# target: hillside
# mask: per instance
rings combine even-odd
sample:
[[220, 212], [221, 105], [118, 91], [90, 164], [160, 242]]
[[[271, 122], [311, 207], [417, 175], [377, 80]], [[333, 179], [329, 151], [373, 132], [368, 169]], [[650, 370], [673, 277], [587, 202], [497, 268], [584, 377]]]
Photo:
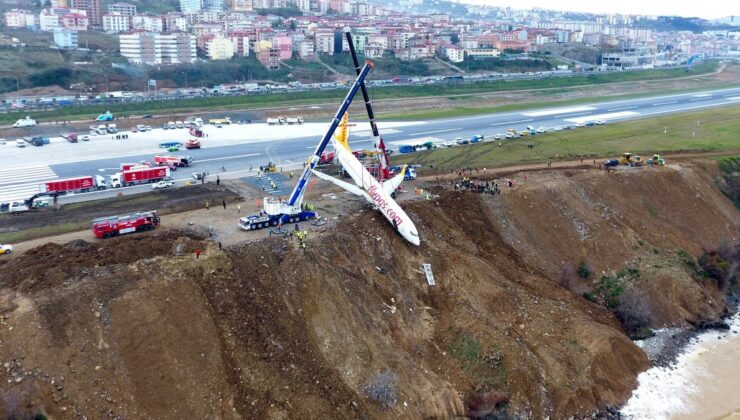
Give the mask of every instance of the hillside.
[[[423, 246], [411, 248], [370, 210], [342, 217], [336, 226], [311, 237], [305, 251], [292, 241], [272, 237], [219, 250], [201, 231], [167, 230], [104, 241], [43, 245], [0, 266], [1, 359], [9, 381], [0, 382], [3, 416], [22, 418], [42, 413], [48, 417], [207, 418], [433, 418], [500, 416], [565, 419], [621, 405], [636, 385], [636, 375], [648, 367], [647, 357], [625, 334], [620, 319], [636, 294], [642, 296], [647, 327], [699, 325], [727, 313], [722, 287], [701, 274], [693, 257], [738, 234], [738, 211], [713, 184], [716, 165], [706, 163], [612, 173], [589, 169], [511, 173], [515, 185], [494, 196], [449, 190], [449, 179], [424, 186], [435, 195], [428, 201], [408, 201], [404, 205], [419, 229]], [[437, 286], [427, 286], [420, 264], [431, 262]], [[195, 249], [207, 250], [198, 260], [193, 254]], [[618, 299], [613, 312], [607, 298]], [[483, 172], [472, 177], [487, 180]]]

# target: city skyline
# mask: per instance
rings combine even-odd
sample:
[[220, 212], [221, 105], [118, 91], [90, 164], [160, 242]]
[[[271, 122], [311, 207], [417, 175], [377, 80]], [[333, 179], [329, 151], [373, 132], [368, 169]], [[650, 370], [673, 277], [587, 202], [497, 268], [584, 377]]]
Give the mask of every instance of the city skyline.
[[590, 13], [636, 14], [649, 15], [659, 15], [693, 17], [712, 19], [740, 15], [740, 2], [730, 2], [718, 0], [709, 0], [702, 2], [697, 2], [693, 0], [675, 0], [669, 3], [659, 0], [625, 0], [618, 2], [612, 2], [580, 0], [563, 0], [557, 3], [545, 0], [522, 0], [515, 2], [508, 0], [464, 0], [466, 3], [498, 7], [510, 7], [514, 9], [521, 9], [538, 8], [554, 10]]

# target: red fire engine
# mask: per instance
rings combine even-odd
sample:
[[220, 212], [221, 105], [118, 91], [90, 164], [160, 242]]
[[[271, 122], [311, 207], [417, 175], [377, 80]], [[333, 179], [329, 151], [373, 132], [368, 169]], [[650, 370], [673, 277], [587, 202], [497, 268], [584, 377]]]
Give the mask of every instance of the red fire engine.
[[99, 218], [92, 221], [92, 229], [95, 236], [99, 238], [107, 238], [124, 234], [155, 229], [160, 223], [160, 219], [157, 214], [156, 210], [150, 211], [138, 212], [122, 215]]

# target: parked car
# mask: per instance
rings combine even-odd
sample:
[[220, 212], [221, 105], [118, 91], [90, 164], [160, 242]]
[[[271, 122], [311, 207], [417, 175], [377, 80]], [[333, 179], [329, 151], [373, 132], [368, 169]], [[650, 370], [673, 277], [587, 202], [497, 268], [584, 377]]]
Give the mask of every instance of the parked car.
[[595, 121], [596, 126], [597, 125], [601, 125], [605, 124], [605, 120], [601, 119], [599, 119]]
[[174, 186], [174, 181], [166, 180], [162, 180], [152, 184], [152, 190], [169, 188]]
[[469, 140], [461, 137], [457, 137], [455, 140], [456, 143], [461, 145], [468, 144], [469, 142]]
[[0, 145], [5, 145], [7, 141], [5, 140], [7, 139], [1, 138], [0, 139]]
[[150, 118], [154, 117], [150, 114], [147, 114], [143, 115], [143, 118]]
[[501, 140], [504, 136], [501, 134], [495, 134], [494, 136], [494, 140]]
[[26, 143], [25, 141], [21, 139], [17, 139], [16, 142], [16, 146], [20, 148], [24, 148], [26, 147]]
[[88, 135], [84, 135], [81, 137], [82, 141], [88, 141], [90, 140], [90, 136]]
[[13, 249], [12, 245], [0, 245], [0, 255], [4, 254], [8, 254], [12, 253]]
[[581, 122], [582, 123], [578, 123], [574, 126], [577, 128], [581, 128], [586, 126], [586, 124]]

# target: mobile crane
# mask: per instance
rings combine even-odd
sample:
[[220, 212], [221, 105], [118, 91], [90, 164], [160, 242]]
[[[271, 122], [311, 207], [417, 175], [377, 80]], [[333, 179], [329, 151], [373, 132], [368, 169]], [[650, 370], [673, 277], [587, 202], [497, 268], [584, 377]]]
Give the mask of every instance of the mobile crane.
[[338, 126], [342, 117], [347, 110], [357, 92], [361, 88], [365, 90], [363, 81], [374, 66], [372, 62], [366, 61], [357, 78], [338, 110], [329, 128], [306, 163], [302, 174], [288, 199], [284, 200], [273, 197], [266, 197], [263, 201], [263, 209], [259, 215], [253, 215], [240, 218], [238, 224], [243, 230], [253, 230], [281, 224], [308, 220], [317, 217], [316, 213], [303, 207], [303, 196], [308, 185], [308, 179], [321, 158], [323, 152]]

